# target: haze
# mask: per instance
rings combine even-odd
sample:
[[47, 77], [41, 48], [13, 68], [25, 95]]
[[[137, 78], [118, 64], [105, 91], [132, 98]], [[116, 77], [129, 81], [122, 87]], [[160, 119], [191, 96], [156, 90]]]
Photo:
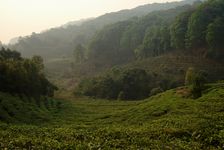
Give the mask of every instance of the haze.
[[34, 32], [39, 32], [43, 30], [61, 25], [70, 21], [78, 20], [84, 18], [96, 17], [103, 14], [108, 12], [112, 12], [124, 9], [129, 9], [140, 5], [157, 2], [162, 2], [179, 1], [177, 0], [0, 0], [0, 16], [1, 20], [0, 27], [0, 40], [4, 43], [8, 43], [10, 39], [15, 37], [28, 35]]

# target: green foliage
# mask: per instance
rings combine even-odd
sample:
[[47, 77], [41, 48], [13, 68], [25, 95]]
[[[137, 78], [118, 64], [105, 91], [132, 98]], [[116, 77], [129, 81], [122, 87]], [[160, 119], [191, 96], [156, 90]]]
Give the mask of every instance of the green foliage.
[[192, 11], [188, 11], [186, 12], [185, 12], [179, 15], [172, 24], [171, 29], [171, 43], [172, 47], [174, 47], [176, 49], [185, 49], [185, 39], [188, 27], [187, 26], [189, 19], [190, 15], [191, 17]]
[[90, 61], [92, 61], [96, 63], [99, 61], [107, 62], [105, 63], [108, 64], [115, 64], [120, 63], [126, 61], [126, 58], [130, 58], [130, 57], [132, 54], [132, 52], [128, 50], [128, 52], [126, 49], [122, 49], [120, 46], [120, 41], [122, 37], [122, 35], [127, 26], [130, 24], [130, 21], [122, 21], [124, 22], [119, 22], [115, 24], [104, 27], [100, 32], [95, 35], [95, 36], [91, 41], [89, 45], [89, 53], [88, 57]]
[[183, 98], [177, 89], [167, 91], [143, 101], [115, 101], [83, 99], [77, 99], [62, 102], [64, 109], [55, 114], [53, 119], [48, 122], [41, 121], [39, 125], [17, 124], [12, 124], [0, 123], [0, 144], [2, 149], [91, 149], [185, 149], [189, 150], [194, 149], [223, 149], [224, 144], [223, 141], [224, 137], [223, 132], [224, 127], [223, 118], [223, 98], [224, 88], [223, 83], [211, 84], [204, 95], [196, 101], [190, 98]]
[[141, 59], [144, 58], [155, 56], [158, 56], [170, 50], [171, 49], [170, 42], [170, 36], [169, 32], [170, 32], [168, 27], [165, 27], [168, 25], [159, 25], [161, 26], [156, 26], [148, 28], [148, 29], [145, 34], [144, 40], [143, 41], [143, 45], [139, 47], [139, 48], [135, 50], [136, 54], [137, 57]]
[[187, 39], [187, 47], [192, 48], [202, 47], [206, 47], [207, 46], [206, 39], [206, 34], [208, 25], [215, 19], [218, 17], [224, 17], [222, 16], [224, 9], [224, 2], [221, 0], [209, 0], [201, 5], [197, 10], [193, 12], [188, 23]]
[[0, 47], [1, 48], [0, 53], [0, 60], [6, 60], [10, 59], [15, 60], [20, 60], [21, 58], [21, 54], [20, 53], [16, 51], [12, 51], [9, 49], [5, 49], [4, 47]]
[[4, 47], [0, 52], [0, 57], [2, 58], [0, 61], [0, 91], [2, 91], [12, 93], [24, 94], [28, 96], [38, 97], [42, 95], [51, 96], [53, 96], [54, 90], [56, 90], [56, 87], [47, 80], [43, 73], [43, 61], [41, 57], [37, 56], [35, 56], [31, 59], [24, 59], [20, 57], [20, 53], [14, 51], [8, 50], [4, 50]]
[[34, 124], [38, 124], [50, 121], [53, 117], [52, 115], [56, 114], [56, 113], [61, 111], [61, 109], [57, 107], [58, 100], [50, 99], [51, 98], [41, 97], [37, 102], [34, 98], [28, 97], [22, 94], [14, 95], [16, 94], [12, 95], [6, 93], [0, 92], [0, 122], [13, 123], [19, 123]]
[[122, 90], [124, 93], [124, 98], [127, 99], [142, 99], [148, 96], [149, 90], [150, 77], [146, 72], [145, 70], [137, 69], [134, 69], [125, 71], [124, 72], [121, 76], [121, 81]]
[[148, 96], [149, 91], [150, 77], [144, 70], [138, 69], [129, 69], [131, 70], [127, 70], [120, 72], [114, 76], [113, 73], [108, 75], [87, 79], [82, 80], [79, 84], [75, 91], [75, 94], [82, 95], [90, 96], [99, 98], [116, 99], [131, 100], [138, 99], [142, 99]]
[[210, 53], [212, 56], [212, 57], [217, 59], [222, 60], [222, 59], [224, 55], [224, 29], [223, 31], [224, 25], [224, 18], [219, 18], [221, 17], [217, 18], [216, 18], [214, 22], [209, 24], [207, 31], [206, 39], [209, 46], [211, 50]]
[[160, 11], [151, 13], [143, 17], [132, 18], [126, 21], [120, 22], [107, 26], [98, 33], [92, 39], [90, 43], [89, 50], [89, 58], [91, 62], [95, 63], [98, 68], [105, 66], [112, 66], [116, 64], [120, 64], [129, 62], [134, 59], [134, 56], [139, 59], [160, 55], [171, 50], [170, 31], [169, 27], [171, 23], [179, 13], [189, 9], [192, 6], [184, 6], [182, 7], [177, 7], [177, 8], [165, 11]]
[[205, 72], [201, 71], [196, 71], [195, 69], [191, 67], [190, 69], [189, 67], [186, 73], [185, 80], [185, 85], [189, 85], [193, 87], [191, 87], [191, 92], [194, 98], [198, 98], [202, 96], [202, 92], [204, 88], [204, 84], [205, 84], [207, 79], [206, 78], [207, 74]]
[[193, 77], [192, 83], [192, 87], [191, 92], [193, 96], [193, 98], [198, 98], [202, 96], [202, 92], [204, 88], [204, 85], [206, 81], [206, 77], [204, 73], [203, 72], [200, 72], [196, 73]]

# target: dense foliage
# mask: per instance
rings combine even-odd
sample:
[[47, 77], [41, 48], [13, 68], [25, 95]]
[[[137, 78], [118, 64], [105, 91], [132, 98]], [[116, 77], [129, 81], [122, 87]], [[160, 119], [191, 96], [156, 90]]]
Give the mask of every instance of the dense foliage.
[[171, 81], [166, 79], [161, 76], [155, 75], [157, 74], [148, 73], [143, 69], [125, 69], [114, 67], [105, 74], [102, 75], [97, 77], [88, 78], [84, 78], [78, 85], [75, 89], [75, 95], [81, 95], [93, 97], [97, 98], [112, 99], [128, 100], [132, 100], [143, 99], [151, 95], [153, 95], [161, 92], [165, 90], [173, 88], [181, 84], [176, 82], [178, 81]]
[[122, 71], [118, 69], [113, 69], [111, 74], [104, 75], [104, 76], [87, 79], [83, 79], [78, 86], [75, 91], [75, 94], [79, 94], [89, 96], [100, 98], [117, 99], [124, 99], [122, 100], [129, 99], [127, 100], [141, 99], [146, 97], [149, 95], [150, 91], [149, 84], [150, 86], [150, 76], [144, 71], [146, 70], [137, 69], [133, 69]]
[[[176, 48], [198, 49], [202, 49], [202, 48], [206, 49], [204, 53], [205, 56], [210, 56], [215, 59], [222, 60], [223, 54], [223, 40], [224, 42], [223, 35], [223, 27], [224, 29], [223, 23], [224, 25], [223, 21], [224, 15], [223, 17], [224, 9], [224, 1], [220, 0], [210, 0], [206, 2], [205, 2], [198, 7], [198, 8], [193, 11], [189, 11], [179, 16], [174, 24], [174, 28], [172, 31], [173, 33], [174, 45], [179, 45], [179, 43], [185, 43], [185, 45], [179, 46]], [[178, 39], [182, 41], [179, 41], [174, 39]]]
[[49, 96], [53, 96], [54, 92], [57, 88], [47, 80], [43, 72], [43, 60], [41, 57], [37, 56], [33, 56], [32, 59], [25, 59], [21, 57], [19, 52], [9, 50], [9, 49], [2, 48], [0, 51], [0, 91], [2, 91], [12, 93], [24, 94], [28, 96], [30, 96], [39, 97], [40, 95]]
[[172, 50], [182, 50], [187, 49], [190, 54], [193, 50], [198, 55], [210, 57], [220, 60], [223, 56], [223, 24], [223, 20], [224, 5], [222, 0], [210, 0], [204, 3], [196, 2], [193, 6], [188, 5], [165, 11], [160, 11], [151, 13], [143, 17], [133, 18], [127, 21], [114, 24], [106, 27], [95, 36], [90, 43], [89, 50], [92, 54], [88, 56], [89, 59], [97, 64], [101, 63], [101, 65], [115, 64], [129, 61], [134, 59], [132, 58], [143, 59], [149, 57], [159, 56]]
[[140, 59], [160, 55], [170, 50], [171, 50], [171, 44], [170, 40], [171, 36], [169, 27], [171, 23], [179, 13], [183, 12], [191, 8], [190, 4], [184, 6], [178, 7], [174, 9], [163, 11], [154, 12], [142, 17], [138, 17], [132, 18], [126, 21], [116, 23], [105, 27], [98, 33], [94, 36], [90, 42], [89, 47], [89, 52], [88, 58], [91, 62], [96, 64], [97, 66], [111, 65], [124, 63], [129, 62], [135, 58]]

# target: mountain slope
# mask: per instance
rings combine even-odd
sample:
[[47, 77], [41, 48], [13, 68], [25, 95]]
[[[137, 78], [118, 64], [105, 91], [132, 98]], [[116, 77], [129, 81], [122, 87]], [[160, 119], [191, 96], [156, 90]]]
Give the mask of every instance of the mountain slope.
[[10, 45], [11, 48], [19, 50], [23, 56], [28, 57], [35, 55], [40, 55], [45, 58], [55, 58], [70, 57], [75, 47], [78, 43], [87, 44], [88, 40], [94, 35], [96, 31], [100, 29], [104, 26], [109, 24], [128, 19], [135, 16], [142, 16], [147, 14], [153, 11], [160, 10], [165, 10], [179, 6], [187, 4], [192, 4], [195, 0], [187, 0], [185, 1], [168, 3], [160, 4], [151, 4], [139, 7], [129, 10], [125, 10], [118, 12], [106, 14], [97, 18], [83, 23], [82, 26], [75, 25], [71, 25], [66, 28], [63, 27], [59, 28], [54, 28], [39, 34], [34, 33], [31, 35], [26, 37], [20, 38], [18, 43], [14, 45]]

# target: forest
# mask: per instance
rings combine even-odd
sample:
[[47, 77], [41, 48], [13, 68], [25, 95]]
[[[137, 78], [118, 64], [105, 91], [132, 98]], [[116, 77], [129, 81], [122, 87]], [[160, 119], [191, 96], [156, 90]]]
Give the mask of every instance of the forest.
[[20, 53], [16, 51], [13, 51], [9, 49], [5, 49], [4, 46], [0, 51], [0, 73], [1, 71], [0, 78], [0, 91], [15, 94], [23, 94], [27, 96], [35, 97], [37, 98], [41, 96], [54, 96], [54, 91], [58, 88], [48, 81], [48, 80], [45, 76], [43, 71], [44, 67], [43, 60], [40, 56], [33, 56], [32, 59], [26, 59], [22, 58]]
[[[166, 53], [174, 51], [179, 51], [186, 54], [197, 55], [197, 57], [203, 57], [212, 59], [219, 62], [223, 62], [224, 53], [223, 50], [224, 48], [223, 19], [224, 1], [209, 1], [197, 6], [201, 3], [196, 3], [191, 6], [181, 6], [171, 10], [152, 13], [142, 18], [130, 20], [124, 22], [120, 22], [106, 27], [98, 33], [96, 35], [90, 42], [87, 55], [87, 60], [82, 61], [88, 61], [99, 66], [98, 67], [118, 65], [130, 61], [130, 59], [143, 60], [148, 58], [157, 57]], [[138, 93], [138, 90], [143, 91], [137, 95], [144, 97], [150, 96], [150, 90], [160, 89], [160, 91], [174, 88], [183, 85], [185, 80], [179, 81], [175, 79], [169, 83], [163, 82], [164, 78], [160, 77], [160, 82], [153, 76], [150, 77], [146, 75], [143, 78], [142, 73], [137, 73], [131, 77], [132, 71], [126, 70], [120, 77], [111, 77], [115, 74], [119, 76], [119, 73], [113, 73], [113, 69], [111, 75], [105, 75], [101, 78], [83, 79], [84, 81], [80, 82], [78, 89], [83, 95], [90, 96], [94, 96], [102, 98], [113, 98], [117, 99], [119, 92], [110, 89], [120, 90], [121, 95], [127, 93], [131, 94]], [[78, 57], [81, 53], [84, 60], [84, 52], [80, 52], [74, 54]], [[125, 88], [121, 86], [132, 89], [132, 92], [128, 91], [124, 92]], [[114, 91], [116, 96], [110, 96], [109, 91]], [[135, 99], [138, 97], [130, 95], [130, 99]], [[128, 80], [126, 85], [123, 80]], [[142, 78], [138, 80], [135, 78], [137, 77]], [[142, 88], [140, 88], [138, 84], [140, 84]], [[127, 85], [132, 83], [132, 85]]]

